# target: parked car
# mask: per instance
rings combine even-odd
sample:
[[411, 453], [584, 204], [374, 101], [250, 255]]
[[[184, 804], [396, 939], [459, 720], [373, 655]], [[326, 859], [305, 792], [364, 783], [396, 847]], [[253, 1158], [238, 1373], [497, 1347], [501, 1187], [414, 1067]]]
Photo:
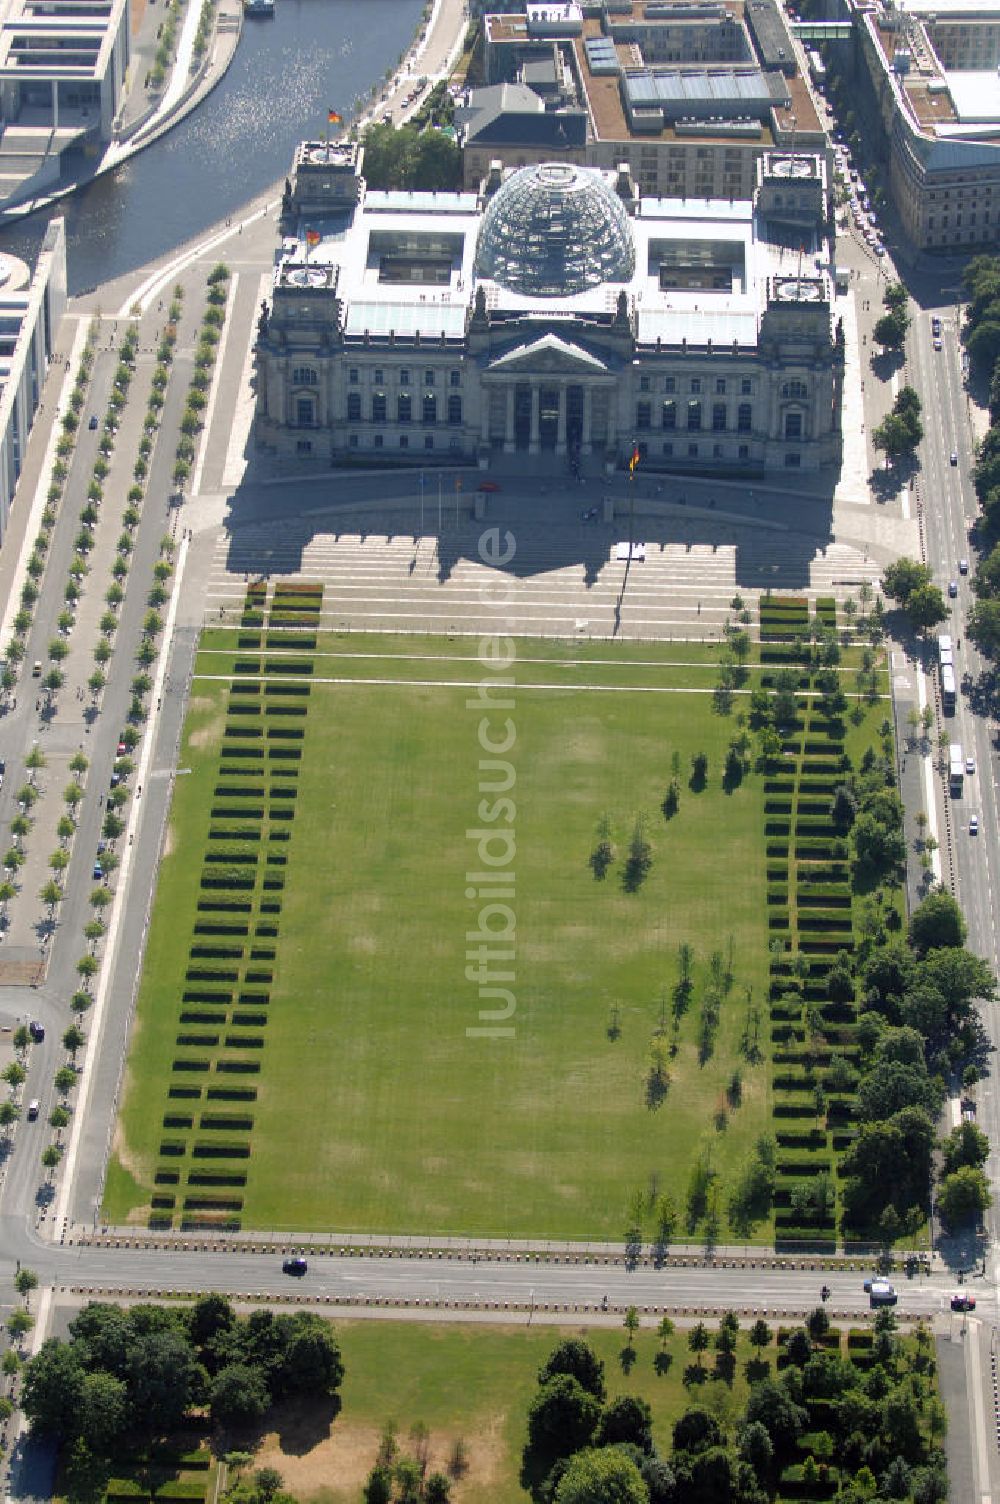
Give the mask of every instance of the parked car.
[[935, 337], [933, 341], [933, 347], [936, 352], [940, 352], [943, 347], [941, 337]]
[[32, 1040], [36, 1042], [42, 1042], [45, 1037], [45, 1030], [43, 1024], [37, 1020], [32, 1020], [29, 1024], [29, 1033]]
[[947, 589], [949, 598], [955, 599], [958, 594], [958, 585], [955, 579], [949, 581]]
[[93, 880], [98, 881], [102, 880], [104, 875], [102, 866], [99, 861], [95, 861], [92, 872], [92, 876]]
[[92, 414], [89, 419], [88, 426], [89, 430], [93, 431], [98, 428], [98, 418], [96, 414]]
[[958, 563], [959, 573], [962, 575], [967, 575], [969, 571], [969, 562], [967, 558], [961, 558]]
[[976, 1309], [976, 1300], [975, 1296], [968, 1292], [964, 1291], [954, 1293], [951, 1297], [951, 1309], [955, 1311], [968, 1312]]
[[123, 756], [126, 754], [127, 750], [126, 744], [123, 739], [118, 741], [117, 748], [117, 756]]
[[26, 1116], [28, 1121], [35, 1121], [39, 1118], [40, 1104], [38, 1099], [32, 1099], [28, 1104]]
[[282, 1272], [289, 1275], [300, 1277], [306, 1273], [308, 1268], [307, 1260], [303, 1257], [299, 1256], [294, 1256], [284, 1260], [282, 1264]]

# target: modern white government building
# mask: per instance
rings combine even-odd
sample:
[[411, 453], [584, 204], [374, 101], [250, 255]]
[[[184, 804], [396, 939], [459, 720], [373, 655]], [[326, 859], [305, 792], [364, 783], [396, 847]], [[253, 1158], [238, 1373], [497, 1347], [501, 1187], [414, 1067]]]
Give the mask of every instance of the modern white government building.
[[0, 544], [6, 538], [8, 519], [21, 471], [30, 432], [38, 410], [47, 369], [55, 351], [55, 340], [67, 300], [65, 230], [62, 218], [54, 218], [46, 230], [33, 275], [21, 261], [7, 255], [0, 256]]
[[640, 198], [627, 167], [611, 173], [571, 164], [534, 164], [505, 174], [495, 164], [479, 192], [377, 192], [366, 190], [360, 146], [317, 142], [300, 145], [284, 202], [282, 240], [256, 340], [256, 443], [285, 454], [328, 462], [425, 463], [459, 458], [487, 467], [502, 452], [554, 453], [615, 467], [638, 447], [647, 467], [733, 473], [835, 467], [840, 463], [844, 346], [830, 270], [824, 261], [827, 191], [823, 157], [774, 153], [761, 158], [754, 200]]

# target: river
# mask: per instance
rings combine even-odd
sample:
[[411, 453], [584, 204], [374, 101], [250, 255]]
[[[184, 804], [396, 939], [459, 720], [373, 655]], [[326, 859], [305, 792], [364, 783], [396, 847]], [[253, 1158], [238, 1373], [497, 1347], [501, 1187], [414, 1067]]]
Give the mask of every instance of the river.
[[[156, 143], [61, 202], [56, 211], [66, 217], [69, 288], [76, 294], [155, 260], [241, 206], [289, 171], [294, 147], [302, 139], [325, 130], [330, 106], [349, 118], [365, 100], [372, 84], [393, 68], [414, 37], [423, 0], [277, 0], [274, 21], [246, 20], [235, 56], [223, 80], [191, 114]], [[0, 235], [0, 245], [32, 263], [48, 216], [37, 215]]]

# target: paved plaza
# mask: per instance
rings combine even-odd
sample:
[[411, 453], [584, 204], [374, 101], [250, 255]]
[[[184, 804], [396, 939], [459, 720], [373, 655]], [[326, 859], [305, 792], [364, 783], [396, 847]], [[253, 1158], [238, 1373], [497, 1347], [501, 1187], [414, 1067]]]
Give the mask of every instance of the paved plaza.
[[[700, 508], [665, 508], [656, 516], [637, 510], [632, 523], [634, 541], [644, 544], [644, 559], [626, 566], [621, 546], [628, 538], [627, 506], [612, 522], [582, 519], [581, 492], [547, 489], [544, 495], [509, 492], [488, 497], [486, 518], [475, 520], [464, 492], [455, 518], [455, 495], [449, 484], [438, 534], [436, 497], [425, 504], [425, 528], [421, 532], [417, 506], [396, 500], [390, 510], [372, 499], [364, 509], [327, 511], [305, 508], [287, 516], [216, 529], [199, 539], [196, 551], [212, 549], [203, 596], [205, 620], [231, 619], [241, 606], [247, 578], [306, 578], [324, 583], [323, 626], [334, 630], [479, 633], [501, 630], [533, 636], [637, 639], [718, 638], [739, 594], [750, 608], [765, 590], [855, 598], [863, 581], [875, 588], [881, 568], [864, 543], [823, 540], [784, 524]], [[505, 569], [503, 600], [498, 600], [494, 569], [482, 562], [478, 549], [484, 532], [495, 529], [514, 538], [515, 554]]]

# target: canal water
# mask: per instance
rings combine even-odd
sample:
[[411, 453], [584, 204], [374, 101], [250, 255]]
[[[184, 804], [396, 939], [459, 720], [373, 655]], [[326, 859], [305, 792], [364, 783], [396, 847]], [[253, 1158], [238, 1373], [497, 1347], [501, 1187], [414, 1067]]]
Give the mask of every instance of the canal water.
[[[72, 293], [85, 291], [157, 258], [233, 211], [288, 172], [296, 143], [327, 129], [327, 110], [333, 106], [348, 120], [366, 100], [369, 88], [396, 64], [414, 36], [423, 0], [276, 0], [275, 20], [245, 20], [237, 52], [224, 78], [195, 111], [154, 145], [61, 202], [55, 210], [66, 218], [69, 287]], [[0, 235], [0, 246], [33, 262], [48, 216], [36, 215]]]

